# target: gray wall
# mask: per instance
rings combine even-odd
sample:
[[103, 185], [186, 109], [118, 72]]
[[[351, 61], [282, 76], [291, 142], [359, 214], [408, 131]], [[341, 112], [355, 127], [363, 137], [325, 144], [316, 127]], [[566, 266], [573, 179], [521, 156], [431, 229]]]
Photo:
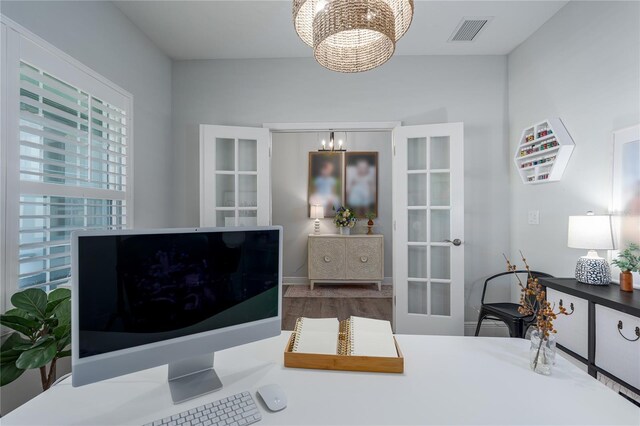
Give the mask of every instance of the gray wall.
[[178, 61], [173, 65], [173, 127], [175, 143], [175, 203], [178, 209], [177, 226], [194, 226], [198, 224], [199, 209], [198, 198], [198, 124], [259, 126], [266, 122], [374, 121], [401, 121], [406, 124], [465, 122], [465, 222], [466, 320], [476, 320], [483, 278], [504, 269], [501, 253], [509, 250], [509, 155], [507, 141], [507, 72], [505, 56], [431, 56], [427, 57], [395, 57], [382, 67], [369, 72], [355, 75], [346, 75], [325, 70], [310, 59]]
[[[172, 184], [171, 83], [171, 61], [114, 6], [109, 2], [15, 2], [1, 1], [0, 12], [23, 26], [131, 93], [134, 98], [134, 154], [135, 184], [134, 219], [136, 227], [165, 227], [171, 225], [172, 202], [171, 195]], [[26, 373], [14, 383], [2, 388], [0, 414], [5, 414], [41, 391], [38, 373], [34, 370]], [[61, 375], [71, 370], [67, 358], [59, 366], [58, 371]]]
[[[598, 213], [606, 213], [611, 199], [612, 176], [612, 131], [640, 123], [640, 4], [636, 2], [570, 2], [533, 35], [509, 55], [509, 97], [510, 153], [514, 155], [518, 139], [523, 128], [548, 117], [560, 117], [575, 141], [575, 147], [562, 181], [526, 186], [522, 184], [512, 163], [511, 168], [511, 246], [514, 258], [519, 248], [524, 251], [532, 267], [558, 276], [573, 277], [577, 257], [584, 255], [584, 251], [567, 248], [568, 215], [584, 214], [588, 209]], [[540, 210], [540, 225], [527, 225], [527, 210]]]
[[[274, 225], [282, 225], [284, 229], [284, 255], [283, 274], [287, 283], [305, 282], [307, 277], [307, 235], [313, 232], [314, 220], [309, 218], [307, 196], [308, 174], [308, 153], [319, 148], [318, 133], [274, 133], [272, 137], [273, 145], [272, 154], [272, 220]], [[392, 137], [390, 132], [348, 132], [345, 147], [350, 151], [371, 151], [378, 152], [378, 217], [375, 221], [374, 233], [384, 235], [384, 268], [386, 277], [392, 277], [392, 192], [391, 175]], [[321, 233], [338, 233], [329, 214], [325, 213], [328, 218], [321, 220]], [[357, 222], [352, 233], [366, 233], [366, 219]], [[342, 138], [345, 133], [339, 132], [335, 136]]]

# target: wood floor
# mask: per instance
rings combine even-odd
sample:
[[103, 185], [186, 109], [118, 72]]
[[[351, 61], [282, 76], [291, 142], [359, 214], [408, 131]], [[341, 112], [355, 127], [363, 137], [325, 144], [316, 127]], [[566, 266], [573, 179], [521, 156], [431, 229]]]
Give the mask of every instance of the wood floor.
[[[283, 298], [283, 315], [282, 330], [293, 330], [297, 318], [302, 316], [319, 318], [326, 317], [336, 317], [340, 320], [346, 319], [352, 315], [385, 320], [392, 321], [392, 298], [310, 298], [306, 297], [300, 298]], [[283, 286], [283, 295], [286, 291], [286, 286]]]

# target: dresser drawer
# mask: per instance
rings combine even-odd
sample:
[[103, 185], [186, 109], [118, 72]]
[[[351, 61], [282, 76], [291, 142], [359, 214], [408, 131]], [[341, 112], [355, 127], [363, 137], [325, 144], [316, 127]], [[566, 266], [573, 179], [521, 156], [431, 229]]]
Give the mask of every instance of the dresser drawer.
[[572, 304], [574, 309], [574, 313], [568, 316], [560, 315], [554, 322], [554, 327], [557, 331], [556, 338], [557, 343], [586, 359], [588, 358], [588, 301], [577, 297], [566, 294], [547, 287], [547, 299], [557, 312], [557, 307], [561, 304], [570, 312]]
[[360, 280], [370, 279], [383, 280], [383, 266], [384, 262], [383, 249], [383, 239], [372, 237], [352, 237], [346, 239], [346, 246], [347, 266], [346, 271], [347, 275], [347, 279]]
[[346, 263], [345, 259], [346, 251], [345, 239], [338, 237], [317, 237], [309, 239], [308, 256], [309, 274], [309, 278], [313, 280], [332, 279], [346, 279]]
[[[629, 315], [600, 305], [596, 305], [596, 345], [595, 364], [613, 375], [635, 387], [640, 389], [640, 340], [635, 332], [636, 327], [640, 327], [640, 318]], [[618, 329], [620, 321], [622, 322], [622, 330]], [[634, 341], [625, 340], [625, 336], [629, 340], [639, 339]]]

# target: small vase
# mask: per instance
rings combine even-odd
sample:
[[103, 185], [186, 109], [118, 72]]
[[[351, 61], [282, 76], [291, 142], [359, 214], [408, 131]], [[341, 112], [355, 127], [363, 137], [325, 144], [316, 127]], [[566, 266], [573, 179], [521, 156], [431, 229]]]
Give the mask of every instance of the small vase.
[[340, 234], [343, 235], [350, 235], [350, 230], [352, 230], [348, 227], [340, 227]]
[[620, 273], [620, 290], [623, 291], [629, 292], [633, 292], [633, 276], [631, 272], [629, 271], [625, 271]]
[[554, 333], [549, 335], [551, 336], [542, 339], [538, 329], [532, 331], [531, 335], [530, 358], [530, 367], [534, 372], [545, 375], [550, 375], [552, 367], [555, 363], [556, 349], [556, 342]]
[[372, 230], [374, 225], [374, 221], [371, 219], [369, 219], [367, 224], [368, 230], [367, 235], [371, 235], [373, 233]]

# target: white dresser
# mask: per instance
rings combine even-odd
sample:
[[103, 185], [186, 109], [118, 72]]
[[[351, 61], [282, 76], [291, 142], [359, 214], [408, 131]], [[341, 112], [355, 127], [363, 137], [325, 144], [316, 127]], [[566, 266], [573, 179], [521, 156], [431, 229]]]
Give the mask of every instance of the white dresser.
[[309, 235], [308, 244], [308, 266], [310, 286], [312, 290], [315, 283], [372, 283], [377, 284], [380, 291], [384, 275], [384, 235], [329, 235]]
[[580, 283], [574, 279], [564, 278], [541, 278], [540, 283], [547, 288], [547, 300], [556, 306], [561, 304], [569, 311], [573, 310], [573, 314], [567, 317], [561, 316], [553, 323], [557, 330], [557, 343], [560, 348], [586, 365], [589, 373], [596, 378], [598, 374], [603, 375], [625, 387], [635, 394], [640, 395], [640, 289], [629, 292], [622, 292], [617, 285], [599, 286]]

